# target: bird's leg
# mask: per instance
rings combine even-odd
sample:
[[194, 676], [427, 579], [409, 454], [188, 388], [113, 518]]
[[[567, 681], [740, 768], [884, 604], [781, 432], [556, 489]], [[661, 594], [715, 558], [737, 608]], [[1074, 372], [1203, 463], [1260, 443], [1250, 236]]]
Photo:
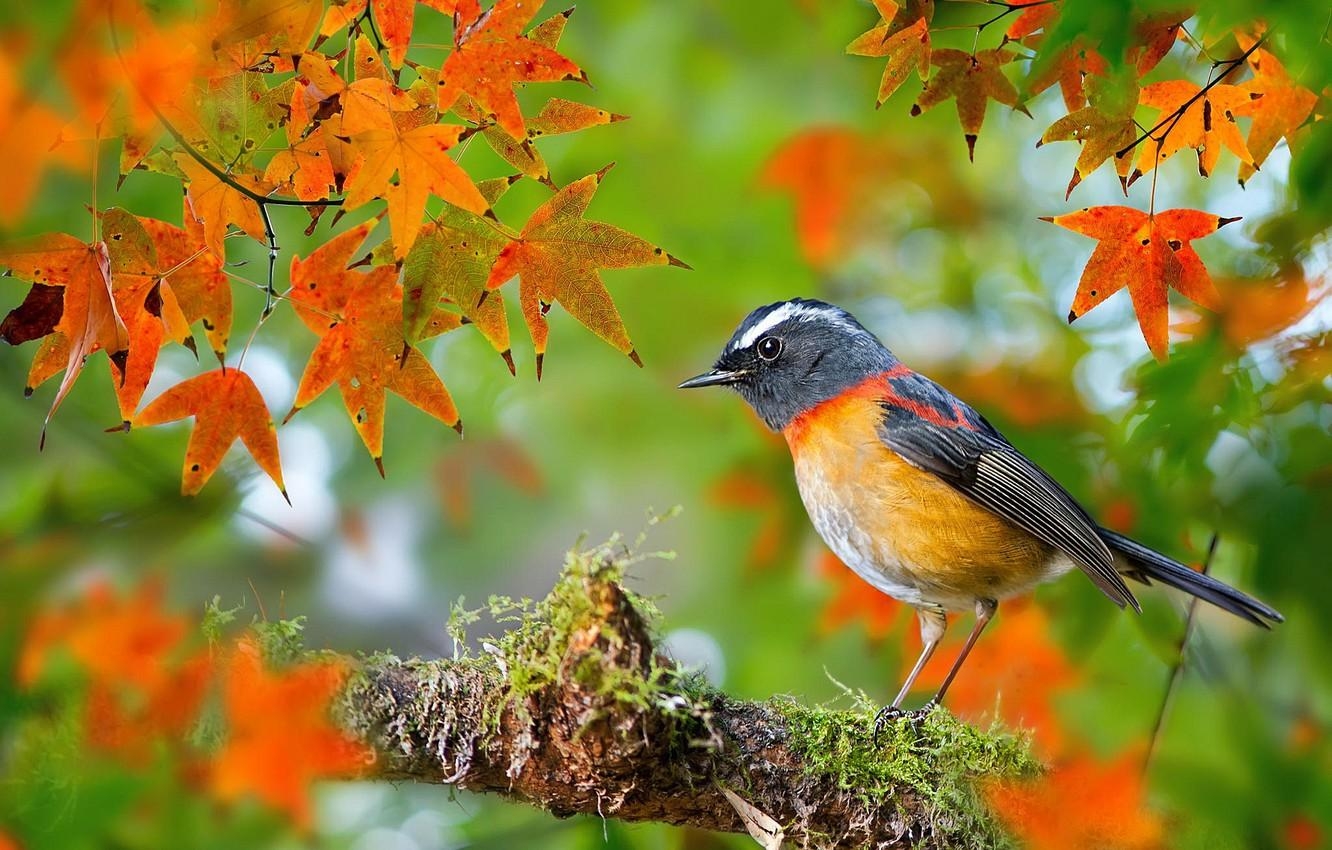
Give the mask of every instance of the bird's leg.
[[978, 599], [976, 603], [976, 620], [974, 626], [956, 660], [939, 689], [924, 708], [928, 710], [941, 703], [945, 694], [980, 635], [997, 610], [997, 601], [992, 599]]
[[933, 654], [945, 633], [947, 622], [945, 613], [940, 609], [917, 608], [917, 613], [923, 645], [921, 653], [892, 703], [878, 712], [875, 718], [873, 739], [877, 741], [878, 734], [889, 719], [901, 712], [900, 705], [910, 691], [915, 681]]

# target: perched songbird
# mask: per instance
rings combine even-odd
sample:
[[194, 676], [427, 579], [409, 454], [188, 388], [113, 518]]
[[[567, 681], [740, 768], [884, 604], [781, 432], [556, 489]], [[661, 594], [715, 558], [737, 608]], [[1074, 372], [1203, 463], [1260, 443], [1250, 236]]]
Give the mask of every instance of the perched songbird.
[[935, 382], [907, 368], [848, 312], [818, 300], [795, 299], [757, 308], [740, 324], [710, 372], [681, 383], [681, 388], [723, 385], [735, 388], [771, 428], [784, 434], [793, 458], [799, 492], [814, 526], [832, 551], [866, 582], [917, 610], [924, 649], [891, 705], [880, 714], [879, 723], [896, 711], [945, 633], [947, 613], [975, 609], [976, 624], [939, 690], [925, 709], [940, 701], [1001, 600], [1027, 592], [1036, 585], [1080, 568], [1115, 604], [1141, 609], [1123, 578], [1171, 585], [1263, 627], [1283, 619], [1272, 607], [1122, 535], [1100, 527], [1062, 486], [1024, 455], [976, 411]]

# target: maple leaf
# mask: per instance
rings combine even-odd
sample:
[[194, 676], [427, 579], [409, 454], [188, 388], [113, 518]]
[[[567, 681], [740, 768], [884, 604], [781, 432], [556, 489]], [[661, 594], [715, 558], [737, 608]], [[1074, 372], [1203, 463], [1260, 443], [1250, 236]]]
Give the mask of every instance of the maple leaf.
[[[8, 267], [13, 275], [36, 284], [26, 300], [6, 318], [6, 339], [33, 339], [55, 333], [65, 342], [67, 350], [62, 381], [46, 417], [47, 424], [71, 389], [89, 355], [99, 349], [105, 350], [116, 368], [123, 372], [128, 352], [128, 333], [115, 305], [111, 289], [110, 257], [105, 242], [85, 243], [68, 234], [54, 233], [0, 247], [0, 264]], [[57, 313], [54, 288], [61, 289], [61, 303]], [[43, 425], [42, 444], [46, 438]]]
[[1219, 326], [1227, 341], [1239, 348], [1276, 336], [1306, 317], [1326, 299], [1332, 287], [1327, 278], [1308, 281], [1300, 265], [1296, 264], [1273, 278], [1261, 279], [1219, 279], [1216, 283], [1222, 303], [1213, 322], [1195, 321], [1181, 324], [1178, 328], [1194, 335], [1201, 334], [1214, 324]]
[[[291, 300], [298, 306], [321, 310], [313, 320], [309, 311], [302, 317], [321, 337], [303, 373], [293, 406], [284, 423], [336, 383], [356, 430], [383, 476], [383, 437], [386, 391], [390, 390], [461, 433], [462, 425], [452, 399], [427, 359], [418, 350], [407, 345], [403, 332], [403, 291], [394, 266], [378, 266], [367, 272], [345, 269], [357, 245], [363, 240], [374, 222], [367, 222], [337, 237], [304, 260], [293, 259]], [[433, 336], [461, 326], [459, 315], [435, 309], [422, 336]]]
[[206, 227], [191, 215], [187, 201], [183, 228], [160, 220], [139, 216], [135, 219], [151, 237], [157, 253], [157, 275], [168, 283], [187, 323], [200, 322], [215, 356], [221, 361], [226, 352], [232, 323], [232, 304], [230, 283], [224, 271], [222, 259], [211, 251], [205, 241]]
[[262, 52], [271, 52], [289, 56], [301, 53], [318, 30], [323, 13], [323, 3], [319, 0], [222, 0], [212, 26], [217, 47], [221, 47], [254, 40], [260, 42]]
[[1103, 77], [1109, 70], [1109, 64], [1096, 50], [1078, 39], [1061, 50], [1045, 67], [1042, 72], [1034, 72], [1026, 82], [1026, 88], [1031, 96], [1038, 95], [1056, 83], [1059, 84], [1066, 108], [1071, 112], [1087, 106], [1087, 97], [1084, 88], [1087, 77]]
[[774, 483], [781, 478], [769, 463], [757, 468], [738, 468], [729, 472], [709, 488], [707, 496], [710, 503], [726, 509], [742, 511], [757, 520], [757, 528], [747, 554], [746, 567], [752, 570], [765, 569], [778, 563], [783, 554], [791, 551], [798, 536], [797, 516], [790, 499], [785, 497], [787, 491]]
[[17, 679], [22, 686], [31, 687], [42, 678], [53, 656], [66, 654], [83, 669], [90, 682], [84, 720], [89, 745], [140, 763], [149, 755], [148, 745], [157, 738], [179, 738], [197, 717], [207, 686], [212, 664], [206, 654], [183, 655], [190, 628], [185, 618], [162, 611], [162, 582], [146, 581], [130, 594], [122, 597], [102, 583], [95, 584], [74, 603], [41, 612], [32, 622], [20, 651]]
[[7, 176], [0, 184], [0, 226], [8, 227], [18, 223], [38, 189], [44, 171], [54, 161], [68, 166], [81, 165], [80, 158], [66, 146], [53, 154], [52, 149], [60, 138], [64, 121], [50, 108], [36, 101], [24, 91], [17, 73], [10, 60], [10, 50], [0, 57], [0, 162], [5, 163]]
[[1252, 161], [1241, 161], [1238, 179], [1243, 186], [1253, 175], [1283, 137], [1293, 149], [1292, 138], [1296, 130], [1308, 120], [1318, 102], [1318, 96], [1313, 92], [1293, 82], [1278, 59], [1267, 50], [1255, 47], [1255, 38], [1239, 32], [1236, 37], [1241, 48], [1252, 51], [1247, 59], [1255, 74], [1254, 78], [1242, 84], [1240, 88], [1261, 98], [1251, 104], [1247, 113], [1252, 119], [1247, 139], [1247, 147]]
[[1147, 810], [1140, 752], [1131, 748], [1109, 763], [1104, 763], [1086, 754], [1063, 760], [1034, 782], [990, 785], [986, 789], [986, 796], [997, 815], [1032, 850], [1063, 850], [1074, 847], [1116, 848], [1120, 850], [1148, 850], [1162, 846], [1164, 830], [1158, 817]]
[[1132, 146], [1138, 131], [1134, 113], [1138, 102], [1139, 90], [1135, 80], [1119, 85], [1098, 77], [1098, 84], [1090, 85], [1091, 105], [1073, 111], [1053, 123], [1045, 130], [1037, 146], [1056, 141], [1077, 140], [1083, 145], [1066, 191], [1066, 199], [1080, 182], [1107, 160], [1113, 158], [1115, 170], [1126, 192], [1133, 161]]
[[974, 54], [954, 49], [941, 49], [933, 52], [931, 62], [940, 69], [927, 82], [923, 91], [911, 109], [911, 114], [915, 116], [951, 98], [955, 98], [957, 111], [968, 147], [970, 159], [974, 160], [975, 142], [982, 126], [988, 101], [992, 100], [1026, 113], [1026, 108], [1020, 105], [1018, 91], [1002, 72], [1002, 66], [1015, 58], [1015, 54], [1004, 49], [984, 50]]
[[[1063, 745], [1063, 734], [1055, 710], [1055, 696], [1073, 687], [1080, 677], [1050, 631], [1048, 617], [1040, 607], [1028, 601], [1007, 604], [1003, 619], [995, 622], [995, 635], [986, 634], [986, 642], [977, 644], [968, 660], [982, 673], [954, 681], [948, 692], [949, 707], [960, 717], [977, 723], [991, 714], [1011, 727], [1029, 729], [1046, 753], [1058, 753]], [[944, 645], [937, 651], [920, 675], [919, 687], [926, 690], [936, 687], [945, 679], [960, 647]], [[916, 653], [908, 652], [906, 660], [909, 664]]]
[[1196, 210], [1178, 209], [1151, 214], [1123, 206], [1100, 206], [1060, 216], [1041, 218], [1099, 241], [1082, 274], [1068, 318], [1071, 323], [1127, 285], [1143, 336], [1156, 359], [1165, 360], [1168, 346], [1168, 288], [1174, 288], [1193, 301], [1213, 310], [1219, 305], [1217, 292], [1202, 262], [1189, 242], [1202, 237], [1239, 218], [1223, 218]]
[[[380, 194], [387, 198], [395, 257], [404, 257], [420, 230], [428, 196], [432, 194], [474, 213], [489, 213], [489, 206], [469, 177], [447, 154], [468, 129], [460, 125], [434, 123], [433, 110], [419, 106], [408, 94], [385, 80], [365, 79], [351, 85], [344, 96], [342, 131], [350, 136], [359, 158], [346, 184], [345, 208], [354, 209]], [[397, 185], [388, 185], [394, 172], [398, 177]]]
[[487, 290], [495, 290], [517, 275], [520, 279], [519, 304], [535, 346], [537, 375], [540, 380], [548, 333], [545, 311], [557, 301], [576, 319], [608, 343], [641, 365], [622, 321], [597, 270], [652, 265], [689, 266], [653, 244], [611, 225], [584, 220], [583, 216], [600, 183], [613, 164], [564, 187], [532, 214], [519, 237], [509, 242], [499, 254], [486, 283]]
[[256, 641], [245, 637], [235, 646], [225, 667], [224, 708], [228, 731], [227, 740], [211, 765], [209, 780], [212, 791], [223, 800], [236, 800], [251, 794], [289, 816], [300, 827], [308, 830], [312, 821], [310, 787], [317, 779], [354, 776], [374, 760], [372, 753], [333, 724], [328, 711], [348, 675], [347, 667], [337, 662], [301, 663], [277, 672], [266, 670]]
[[474, 1], [460, 5], [455, 15], [454, 49], [442, 66], [438, 83], [437, 103], [441, 113], [450, 109], [463, 93], [470, 95], [481, 108], [494, 115], [499, 126], [514, 139], [524, 139], [527, 130], [512, 86], [519, 83], [571, 80], [587, 82], [586, 76], [578, 66], [552, 48], [520, 33], [543, 6], [543, 0], [500, 0], [485, 11]]
[[881, 23], [853, 40], [846, 48], [847, 54], [874, 57], [888, 57], [876, 99], [877, 109], [904, 83], [913, 67], [922, 80], [927, 79], [931, 60], [929, 24], [934, 12], [934, 0], [910, 0], [901, 6], [891, 0], [874, 0], [881, 17]]
[[[511, 238], [493, 221], [448, 204], [435, 221], [426, 225], [403, 263], [403, 311], [404, 339], [414, 346], [427, 333], [430, 320], [442, 299], [453, 304], [486, 338], [501, 355], [513, 374], [515, 370], [510, 348], [508, 325], [502, 299], [482, 299], [491, 268]], [[512, 184], [507, 179], [501, 182], [507, 187]], [[487, 197], [493, 204], [495, 196]]]
[[142, 583], [129, 597], [121, 598], [106, 584], [96, 584], [75, 604], [39, 615], [30, 628], [21, 650], [17, 678], [22, 685], [29, 688], [42, 677], [54, 652], [64, 650], [86, 671], [90, 679], [98, 683], [129, 685], [146, 694], [160, 690], [168, 676], [167, 661], [182, 645], [190, 626], [183, 616], [165, 614], [162, 609], [163, 586], [159, 581]]
[[559, 188], [551, 178], [549, 167], [533, 143], [536, 139], [574, 132], [591, 127], [627, 120], [627, 116], [617, 114], [595, 107], [559, 98], [551, 98], [534, 118], [527, 120], [525, 139], [517, 141], [505, 131], [492, 123], [476, 103], [464, 96], [455, 104], [454, 109], [464, 119], [481, 126], [481, 135], [498, 155], [526, 176], [541, 182], [553, 189]]
[[249, 375], [237, 368], [224, 367], [188, 379], [166, 390], [131, 420], [132, 427], [144, 427], [194, 417], [195, 421], [185, 454], [182, 479], [182, 494], [196, 495], [219, 466], [231, 445], [239, 438], [261, 469], [272, 479], [283, 495], [289, 501], [282, 478], [276, 431], [264, 401]]
[[[176, 153], [172, 160], [186, 177], [189, 208], [187, 215], [201, 223], [204, 242], [219, 261], [225, 261], [225, 239], [228, 225], [234, 224], [257, 241], [267, 243], [266, 231], [257, 202], [220, 179], [206, 167], [186, 153]], [[227, 175], [236, 183], [261, 196], [267, 196], [273, 189], [257, 172], [245, 169]]]
[[822, 267], [843, 254], [857, 216], [864, 211], [872, 194], [881, 189], [890, 164], [883, 146], [847, 128], [829, 127], [806, 130], [784, 143], [766, 163], [760, 177], [761, 186], [790, 191], [795, 201], [797, 234], [803, 255], [813, 266]]
[[1183, 23], [1193, 15], [1193, 10], [1186, 7], [1148, 14], [1135, 24], [1134, 29], [1135, 44], [1131, 45], [1126, 54], [1127, 61], [1136, 67], [1137, 75], [1141, 78], [1154, 68], [1165, 56], [1179, 39]]
[[1213, 86], [1204, 92], [1198, 84], [1185, 80], [1173, 80], [1150, 84], [1142, 89], [1140, 100], [1141, 105], [1159, 110], [1166, 123], [1144, 141], [1137, 163], [1137, 173], [1130, 181], [1154, 168], [1179, 151], [1189, 147], [1197, 150], [1199, 173], [1206, 178], [1214, 169], [1224, 145], [1244, 163], [1253, 164], [1253, 159], [1239, 131], [1236, 117], [1248, 114], [1254, 99], [1262, 96], [1239, 86], [1222, 84]]
[[1016, 17], [1005, 33], [1005, 39], [1009, 41], [1020, 41], [1040, 30], [1046, 30], [1059, 15], [1059, 4], [1046, 0], [1011, 0], [1012, 6], [1022, 8], [1022, 12]]

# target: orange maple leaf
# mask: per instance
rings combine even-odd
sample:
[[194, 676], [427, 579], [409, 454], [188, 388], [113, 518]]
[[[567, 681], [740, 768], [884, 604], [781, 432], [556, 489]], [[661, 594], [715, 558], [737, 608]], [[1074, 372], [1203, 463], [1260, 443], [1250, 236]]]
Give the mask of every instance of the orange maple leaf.
[[[1239, 88], [1261, 97], [1250, 106], [1248, 113], [1252, 119], [1247, 139], [1247, 147], [1252, 161], [1241, 161], [1238, 178], [1241, 186], [1251, 177], [1283, 137], [1290, 144], [1294, 134], [1309, 118], [1318, 102], [1318, 96], [1313, 92], [1293, 82], [1280, 61], [1269, 51], [1259, 48], [1250, 53], [1248, 61], [1255, 74], [1254, 78], [1242, 84]], [[1255, 40], [1251, 35], [1236, 33], [1240, 47], [1247, 50], [1253, 47]]]
[[1103, 848], [1107, 850], [1149, 850], [1163, 846], [1164, 830], [1160, 818], [1147, 809], [1142, 779], [1141, 753], [1133, 748], [1106, 764], [1089, 755], [1081, 755], [1065, 760], [1034, 782], [990, 785], [985, 794], [998, 817], [1033, 850], [1066, 850], [1070, 848]]
[[201, 322], [210, 346], [220, 362], [226, 353], [232, 322], [232, 303], [230, 283], [224, 271], [222, 259], [210, 251], [205, 242], [205, 227], [189, 213], [189, 204], [187, 200], [183, 228], [160, 220], [138, 216], [137, 221], [149, 233], [156, 248], [159, 276], [169, 283], [187, 323]]
[[[66, 344], [65, 374], [46, 417], [47, 424], [72, 387], [89, 355], [99, 349], [105, 350], [116, 368], [123, 373], [128, 352], [128, 333], [113, 300], [109, 252], [104, 242], [85, 243], [66, 234], [56, 232], [0, 247], [0, 265], [7, 266], [14, 276], [35, 284], [27, 299], [6, 318], [7, 332], [4, 337], [8, 342], [57, 334]], [[61, 300], [57, 306], [57, 288]]]
[[956, 98], [956, 108], [968, 147], [969, 157], [974, 160], [975, 143], [983, 123], [988, 102], [992, 100], [1026, 113], [1025, 107], [1020, 104], [1017, 89], [1003, 73], [1002, 66], [1017, 58], [1013, 52], [1002, 49], [984, 50], [972, 53], [954, 49], [941, 49], [933, 52], [930, 62], [939, 69], [927, 82], [923, 91], [911, 109], [911, 114], [915, 116], [951, 98]]
[[521, 33], [542, 6], [545, 0], [500, 0], [484, 12], [476, 0], [462, 0], [455, 15], [454, 49], [442, 66], [438, 83], [438, 108], [441, 113], [450, 109], [462, 93], [469, 94], [483, 109], [495, 115], [498, 125], [514, 139], [525, 139], [527, 129], [512, 87], [518, 83], [572, 80], [587, 82], [586, 76], [578, 66], [551, 47]]
[[[1008, 602], [983, 641], [978, 643], [968, 658], [969, 675], [959, 677], [950, 688], [947, 698], [948, 706], [959, 716], [975, 722], [994, 715], [1010, 726], [1029, 729], [1047, 753], [1058, 753], [1063, 745], [1061, 725], [1055, 712], [1054, 697], [1074, 686], [1079, 676], [1049, 630], [1049, 619], [1040, 607], [1026, 600]], [[935, 688], [942, 683], [960, 648], [961, 636], [955, 633], [950, 641], [938, 650], [922, 672], [917, 686], [923, 689]], [[907, 653], [908, 665], [914, 658], [914, 653]]]
[[[421, 229], [427, 198], [432, 194], [475, 213], [489, 213], [489, 206], [467, 174], [447, 153], [468, 130], [461, 125], [434, 123], [434, 109], [420, 106], [409, 94], [383, 79], [364, 79], [352, 84], [343, 97], [342, 132], [349, 136], [359, 158], [347, 180], [345, 206], [352, 210], [378, 195], [387, 199], [395, 258], [404, 257]], [[388, 182], [396, 172], [399, 182], [393, 186]]]
[[266, 670], [256, 641], [247, 638], [240, 640], [227, 661], [224, 686], [224, 708], [228, 731], [227, 741], [210, 766], [209, 782], [213, 793], [228, 801], [252, 795], [290, 816], [297, 825], [307, 830], [313, 821], [309, 786], [318, 779], [355, 776], [374, 759], [370, 751], [334, 725], [328, 715], [330, 704], [344, 684], [348, 670], [339, 662], [302, 663], [280, 671]]
[[60, 139], [64, 121], [50, 108], [34, 99], [24, 91], [19, 75], [11, 63], [11, 48], [0, 56], [0, 161], [6, 166], [6, 179], [0, 182], [0, 226], [10, 227], [19, 222], [37, 191], [45, 169], [55, 161], [68, 166], [83, 165], [79, 153], [64, 145], [53, 154], [52, 149]]
[[770, 157], [760, 176], [760, 186], [789, 190], [795, 201], [797, 234], [803, 255], [813, 266], [822, 267], [843, 254], [857, 215], [864, 210], [871, 195], [881, 188], [891, 169], [887, 152], [882, 145], [852, 130], [836, 127], [807, 129], [785, 143]]
[[708, 493], [709, 502], [723, 508], [743, 511], [750, 517], [757, 518], [757, 528], [747, 554], [747, 568], [754, 570], [764, 569], [776, 564], [783, 554], [790, 551], [798, 529], [790, 500], [784, 497], [786, 490], [775, 487], [771, 464], [758, 468], [738, 468], [730, 471], [710, 487]]
[[[398, 269], [391, 265], [379, 265], [366, 272], [345, 269], [352, 255], [374, 224], [373, 220], [351, 229], [311, 254], [307, 260], [293, 259], [291, 300], [298, 306], [315, 307], [321, 311], [312, 322], [310, 310], [302, 316], [321, 337], [306, 366], [292, 408], [284, 423], [336, 383], [355, 428], [383, 476], [383, 435], [386, 395], [388, 389], [461, 433], [462, 425], [452, 399], [427, 359], [418, 350], [407, 345], [403, 335], [402, 287], [397, 281]], [[460, 315], [436, 309], [422, 337], [433, 336], [461, 326]]]
[[162, 582], [146, 581], [131, 594], [121, 597], [104, 584], [96, 584], [72, 604], [40, 612], [30, 627], [20, 651], [17, 678], [22, 687], [32, 687], [44, 674], [53, 655], [65, 653], [87, 674], [89, 688], [85, 716], [87, 742], [92, 746], [139, 762], [148, 755], [148, 745], [159, 738], [178, 739], [196, 719], [208, 685], [211, 663], [206, 653], [184, 656], [190, 626], [185, 618], [162, 610]]
[[[186, 153], [176, 153], [173, 158], [178, 168], [186, 175], [189, 209], [186, 216], [201, 223], [204, 243], [219, 261], [226, 261], [224, 242], [229, 224], [235, 224], [243, 231], [259, 242], [267, 242], [266, 230], [257, 202], [220, 179], [210, 170]], [[242, 168], [228, 175], [235, 183], [261, 196], [269, 195], [273, 187], [256, 172]]]
[[1233, 345], [1241, 348], [1281, 333], [1306, 317], [1325, 300], [1332, 288], [1325, 277], [1310, 282], [1297, 264], [1272, 278], [1260, 279], [1221, 279], [1216, 282], [1223, 301], [1213, 322], [1195, 321], [1183, 323], [1179, 329], [1197, 335], [1213, 325], [1219, 326], [1226, 339]]
[[1138, 77], [1144, 76], [1160, 62], [1180, 38], [1183, 22], [1193, 15], [1193, 10], [1186, 7], [1147, 14], [1135, 24], [1133, 36], [1136, 40], [1126, 52], [1126, 60], [1136, 67]]
[[53, 653], [62, 648], [85, 670], [92, 681], [106, 685], [128, 685], [147, 695], [161, 690], [169, 675], [167, 661], [181, 647], [190, 627], [184, 616], [167, 614], [162, 609], [163, 585], [159, 582], [148, 581], [139, 586], [132, 595], [122, 598], [105, 584], [96, 584], [74, 604], [40, 614], [29, 629], [20, 653], [17, 675], [20, 684], [30, 688], [42, 676]]
[[904, 83], [913, 67], [922, 81], [928, 77], [931, 60], [931, 48], [929, 24], [934, 12], [934, 0], [910, 0], [901, 6], [891, 0], [874, 0], [881, 17], [880, 23], [851, 42], [844, 51], [852, 55], [888, 58], [876, 98], [877, 109]]
[[499, 479], [521, 493], [530, 497], [540, 496], [545, 488], [544, 480], [538, 465], [522, 444], [515, 440], [503, 437], [486, 441], [465, 440], [455, 450], [447, 454], [435, 465], [433, 479], [436, 493], [446, 519], [456, 529], [465, 531], [470, 530], [472, 516], [472, 488], [474, 479]]
[[498, 155], [524, 175], [543, 183], [553, 189], [559, 188], [551, 178], [549, 167], [534, 144], [536, 139], [574, 132], [591, 127], [627, 120], [627, 116], [616, 114], [603, 109], [559, 98], [551, 98], [534, 118], [527, 121], [525, 138], [520, 141], [513, 138], [505, 131], [492, 123], [476, 103], [463, 96], [453, 108], [465, 120], [481, 126], [481, 135]]
[[1022, 12], [1014, 20], [1004, 35], [1007, 41], [1020, 41], [1040, 30], [1046, 30], [1058, 16], [1060, 9], [1059, 4], [1046, 0], [1012, 0], [1012, 6], [1022, 8]]
[[196, 495], [219, 466], [231, 445], [239, 438], [262, 470], [270, 477], [289, 501], [282, 478], [277, 439], [273, 423], [264, 400], [249, 375], [237, 368], [224, 367], [188, 379], [166, 390], [131, 420], [132, 427], [143, 427], [194, 417], [195, 422], [185, 454], [182, 479], [182, 494]]
[[1239, 86], [1222, 84], [1213, 86], [1204, 93], [1198, 84], [1185, 80], [1170, 80], [1151, 84], [1141, 89], [1140, 104], [1160, 111], [1165, 123], [1143, 142], [1137, 165], [1137, 171], [1130, 183], [1141, 174], [1148, 172], [1179, 151], [1189, 147], [1197, 150], [1199, 172], [1204, 178], [1210, 175], [1219, 159], [1222, 147], [1227, 148], [1244, 163], [1253, 164], [1253, 159], [1238, 128], [1236, 116], [1247, 115], [1261, 94]]
[[520, 279], [519, 304], [535, 345], [537, 379], [541, 374], [548, 333], [545, 311], [555, 302], [561, 303], [571, 315], [604, 340], [641, 365], [620, 316], [597, 270], [652, 265], [688, 266], [659, 247], [609, 224], [584, 220], [583, 215], [611, 164], [599, 171], [571, 183], [533, 212], [519, 237], [505, 245], [490, 272], [485, 288], [495, 290], [517, 275]]
[[1041, 218], [1099, 241], [1081, 277], [1068, 318], [1071, 323], [1127, 285], [1144, 338], [1156, 359], [1166, 359], [1168, 342], [1168, 290], [1172, 288], [1209, 309], [1217, 309], [1220, 300], [1202, 261], [1189, 243], [1239, 218], [1223, 218], [1196, 210], [1174, 209], [1153, 215], [1125, 206], [1100, 206], [1064, 215]]

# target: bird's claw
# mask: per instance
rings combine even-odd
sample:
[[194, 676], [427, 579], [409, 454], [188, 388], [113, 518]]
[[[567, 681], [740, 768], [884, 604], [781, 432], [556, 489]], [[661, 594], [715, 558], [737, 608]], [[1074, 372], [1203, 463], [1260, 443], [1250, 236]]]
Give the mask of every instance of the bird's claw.
[[900, 717], [907, 719], [913, 727], [918, 727], [939, 703], [932, 699], [919, 708], [909, 710], [894, 706], [885, 706], [875, 716], [872, 739], [872, 743], [876, 746], [880, 732], [891, 721]]

